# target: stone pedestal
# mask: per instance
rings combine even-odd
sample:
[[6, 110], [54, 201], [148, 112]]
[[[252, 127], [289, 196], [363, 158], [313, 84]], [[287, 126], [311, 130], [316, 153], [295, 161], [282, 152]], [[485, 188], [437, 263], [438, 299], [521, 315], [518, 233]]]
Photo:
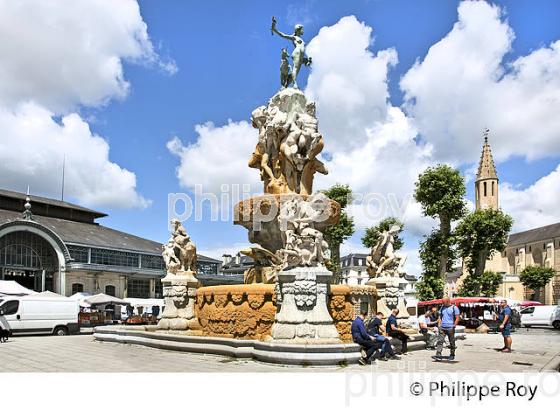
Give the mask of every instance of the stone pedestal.
[[409, 315], [406, 307], [404, 290], [407, 282], [404, 278], [398, 277], [387, 276], [383, 277], [378, 277], [370, 279], [367, 284], [376, 288], [378, 297], [377, 306], [377, 311], [382, 312], [385, 317], [387, 317], [391, 314], [391, 310], [396, 308], [399, 309], [399, 314], [398, 318], [407, 319]]
[[196, 292], [199, 286], [199, 282], [191, 272], [180, 272], [177, 274], [168, 274], [162, 281], [165, 306], [162, 317], [158, 323], [158, 329], [165, 330], [195, 330], [200, 328], [200, 326], [194, 312]]
[[275, 318], [275, 322], [272, 328], [272, 339], [277, 342], [300, 343], [340, 343], [339, 335], [327, 308], [328, 284], [333, 274], [324, 267], [299, 267], [282, 271], [278, 274], [277, 293], [277, 303], [280, 304], [280, 309]]

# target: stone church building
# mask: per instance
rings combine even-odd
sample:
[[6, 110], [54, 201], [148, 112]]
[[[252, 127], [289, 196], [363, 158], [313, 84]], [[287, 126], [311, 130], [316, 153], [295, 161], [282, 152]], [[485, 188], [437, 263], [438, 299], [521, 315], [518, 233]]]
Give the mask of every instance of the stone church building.
[[[516, 300], [525, 300], [534, 298], [546, 304], [560, 304], [560, 223], [549, 225], [525, 231], [510, 234], [505, 251], [501, 253], [495, 252], [486, 264], [486, 270], [502, 273], [504, 280], [498, 291], [497, 296], [509, 298]], [[486, 135], [475, 183], [475, 189], [476, 209], [499, 208], [499, 181], [487, 136]], [[532, 265], [537, 265], [554, 268], [557, 274], [545, 288], [543, 292], [533, 295], [533, 291], [524, 287], [520, 281], [518, 275], [525, 267]], [[465, 277], [465, 271], [458, 281]], [[461, 283], [457, 283], [458, 288]]]

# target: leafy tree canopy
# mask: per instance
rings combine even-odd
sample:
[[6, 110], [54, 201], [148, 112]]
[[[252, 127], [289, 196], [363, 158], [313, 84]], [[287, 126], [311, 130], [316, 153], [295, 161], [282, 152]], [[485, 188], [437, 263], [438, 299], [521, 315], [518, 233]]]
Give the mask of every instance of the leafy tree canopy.
[[553, 268], [547, 267], [535, 266], [527, 266], [519, 275], [521, 282], [527, 287], [531, 289], [536, 291], [546, 286], [555, 275], [556, 273]]
[[509, 233], [513, 223], [513, 219], [508, 215], [499, 210], [489, 209], [482, 209], [469, 214], [462, 219], [457, 226], [454, 233], [460, 256], [463, 258], [470, 273], [475, 273], [480, 276], [484, 270], [485, 263], [494, 251], [502, 252], [506, 247]]
[[432, 217], [445, 217], [451, 221], [458, 219], [464, 215], [466, 207], [464, 198], [466, 191], [464, 180], [459, 171], [447, 165], [437, 165], [439, 166], [429, 168], [420, 175], [417, 182], [414, 197], [421, 205], [424, 215]]
[[503, 276], [498, 273], [490, 271], [485, 271], [482, 275], [476, 276], [478, 275], [468, 274], [458, 292], [459, 296], [474, 297], [478, 296], [491, 297], [495, 296], [500, 285], [503, 281]]
[[416, 289], [418, 294], [418, 300], [423, 301], [443, 298], [444, 280], [438, 277], [432, 276], [422, 276], [416, 285]]
[[339, 184], [337, 183], [330, 188], [326, 190], [322, 191], [327, 197], [338, 202], [341, 205], [341, 209], [345, 209], [352, 201], [352, 191], [348, 184]]

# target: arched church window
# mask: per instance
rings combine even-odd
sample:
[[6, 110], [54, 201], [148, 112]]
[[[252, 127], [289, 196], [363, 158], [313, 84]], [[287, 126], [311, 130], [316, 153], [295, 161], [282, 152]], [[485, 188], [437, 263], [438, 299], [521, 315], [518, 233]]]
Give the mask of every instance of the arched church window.
[[487, 195], [487, 183], [486, 180], [483, 184], [484, 192], [484, 197], [488, 196]]

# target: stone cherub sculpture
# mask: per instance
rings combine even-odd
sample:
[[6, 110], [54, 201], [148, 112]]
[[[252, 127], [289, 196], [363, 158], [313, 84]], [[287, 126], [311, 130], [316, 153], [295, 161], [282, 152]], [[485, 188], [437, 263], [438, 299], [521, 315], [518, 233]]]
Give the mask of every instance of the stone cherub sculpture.
[[391, 226], [388, 230], [381, 232], [377, 242], [366, 259], [366, 266], [369, 276], [373, 278], [378, 277], [398, 277], [403, 276], [402, 267], [406, 259], [394, 251], [394, 237], [403, 229], [398, 225], [396, 224]]
[[264, 192], [272, 194], [297, 193], [309, 196], [312, 192], [313, 179], [316, 172], [327, 174], [327, 169], [317, 157], [324, 147], [323, 135], [318, 131], [318, 122], [316, 117], [315, 106], [314, 102], [306, 102], [304, 94], [293, 97], [300, 100], [296, 109], [286, 109], [286, 104], [287, 97], [280, 92], [277, 98], [273, 98], [266, 107], [262, 106], [254, 110], [252, 114], [252, 125], [260, 131], [258, 141], [249, 163], [249, 167], [260, 169], [261, 179], [264, 183]]
[[197, 261], [196, 246], [189, 236], [179, 220], [172, 218], [171, 223], [173, 227], [173, 231], [168, 243], [162, 246], [162, 255], [166, 266], [167, 272], [174, 275], [184, 273], [194, 275], [196, 275], [197, 269]]
[[275, 254], [263, 248], [254, 246], [248, 249], [240, 250], [241, 253], [252, 258], [255, 264], [244, 272], [244, 283], [247, 284], [259, 283], [270, 284], [277, 282], [277, 274], [283, 268], [281, 259]]
[[323, 265], [327, 256], [328, 244], [324, 239], [323, 233], [315, 228], [315, 223], [321, 221], [325, 217], [328, 207], [328, 200], [324, 194], [319, 193], [312, 196], [310, 200], [306, 201], [300, 197], [294, 197], [283, 203], [280, 208], [278, 219], [280, 228], [283, 232], [283, 241], [284, 247], [276, 252], [278, 256], [282, 261], [285, 267], [304, 266], [314, 266]]
[[[293, 64], [291, 71], [291, 78], [294, 88], [298, 88], [297, 77], [302, 65], [310, 66], [313, 60], [305, 55], [305, 43], [301, 36], [304, 34], [304, 27], [300, 24], [295, 25], [294, 30], [294, 34], [290, 35], [278, 31], [276, 27], [277, 21], [275, 17], [272, 17], [271, 33], [276, 34], [283, 38], [291, 41], [294, 47], [292, 54]], [[283, 87], [287, 87], [287, 85], [282, 84]]]

